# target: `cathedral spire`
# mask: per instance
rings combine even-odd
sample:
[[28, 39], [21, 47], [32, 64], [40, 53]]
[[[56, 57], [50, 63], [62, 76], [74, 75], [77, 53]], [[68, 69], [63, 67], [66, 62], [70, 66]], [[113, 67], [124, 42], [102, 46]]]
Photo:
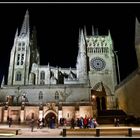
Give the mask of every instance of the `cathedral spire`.
[[95, 35], [94, 30], [94, 26], [92, 24], [92, 36], [94, 36]]
[[138, 20], [138, 18], [136, 18], [135, 25], [135, 45], [136, 55], [137, 57], [138, 67], [140, 67], [140, 24]]
[[87, 63], [86, 48], [86, 42], [83, 29], [79, 30], [79, 49], [78, 54], [76, 68], [77, 66], [77, 77], [81, 82], [85, 82], [87, 79]]
[[111, 34], [109, 29], [108, 32], [108, 38], [111, 43], [112, 41], [112, 39]]
[[18, 27], [15, 34], [14, 43], [15, 45], [18, 35]]
[[24, 20], [21, 28], [20, 35], [21, 36], [29, 35], [29, 11], [27, 9], [25, 16], [24, 15]]
[[18, 28], [16, 29], [15, 38], [18, 36]]
[[80, 41], [81, 37], [80, 39], [81, 33], [81, 29], [79, 27], [79, 44], [80, 42]]
[[84, 32], [85, 38], [87, 35], [87, 33], [86, 26], [84, 26]]
[[86, 48], [85, 39], [84, 32], [82, 28], [79, 32], [79, 51], [81, 52], [85, 52], [86, 51], [85, 46]]
[[108, 31], [108, 35], [111, 39], [111, 34], [109, 29]]
[[48, 68], [50, 68], [50, 65], [48, 61]]

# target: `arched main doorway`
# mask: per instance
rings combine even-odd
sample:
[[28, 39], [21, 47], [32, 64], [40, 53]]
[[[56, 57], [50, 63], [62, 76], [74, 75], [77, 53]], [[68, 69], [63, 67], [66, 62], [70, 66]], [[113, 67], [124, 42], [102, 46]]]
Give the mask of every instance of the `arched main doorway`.
[[[93, 95], [97, 98], [95, 98], [96, 100], [96, 104], [97, 112], [104, 110], [106, 110], [107, 106], [107, 98], [106, 100], [107, 96], [106, 89], [108, 89], [108, 87], [107, 87], [101, 82], [100, 82], [96, 84], [91, 91], [91, 98]], [[108, 92], [110, 91], [108, 90], [107, 90]]]
[[52, 110], [50, 110], [46, 112], [44, 116], [45, 122], [46, 122], [46, 126], [50, 128], [54, 128], [57, 127], [58, 120], [57, 122], [58, 118], [58, 117], [57, 113]]

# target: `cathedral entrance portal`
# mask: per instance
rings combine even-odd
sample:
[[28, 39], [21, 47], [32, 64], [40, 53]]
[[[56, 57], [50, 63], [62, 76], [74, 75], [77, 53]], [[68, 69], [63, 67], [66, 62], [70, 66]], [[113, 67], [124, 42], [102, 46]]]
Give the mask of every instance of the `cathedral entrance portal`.
[[107, 106], [106, 108], [107, 104], [106, 99], [107, 96], [106, 93], [105, 88], [102, 82], [98, 83], [97, 83], [91, 91], [91, 97], [94, 96], [96, 97], [96, 105], [97, 113], [99, 111], [106, 110]]
[[45, 116], [44, 119], [45, 117], [46, 126], [49, 128], [53, 128], [57, 127], [57, 116], [55, 112], [50, 110], [49, 112], [48, 110], [48, 114], [47, 112]]

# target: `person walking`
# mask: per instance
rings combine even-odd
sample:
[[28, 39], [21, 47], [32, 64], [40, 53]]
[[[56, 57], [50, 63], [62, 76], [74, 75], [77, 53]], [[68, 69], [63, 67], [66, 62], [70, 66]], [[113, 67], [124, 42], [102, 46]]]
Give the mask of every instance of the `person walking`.
[[117, 120], [118, 119], [114, 118], [114, 125], [116, 128], [117, 124]]
[[119, 127], [120, 125], [120, 121], [118, 117], [116, 121], [116, 126]]
[[12, 124], [12, 118], [9, 118], [8, 122], [9, 126], [10, 128]]
[[31, 132], [33, 132], [34, 124], [34, 119], [32, 119], [31, 122]]
[[71, 120], [71, 128], [74, 129], [75, 127], [75, 119], [73, 117]]

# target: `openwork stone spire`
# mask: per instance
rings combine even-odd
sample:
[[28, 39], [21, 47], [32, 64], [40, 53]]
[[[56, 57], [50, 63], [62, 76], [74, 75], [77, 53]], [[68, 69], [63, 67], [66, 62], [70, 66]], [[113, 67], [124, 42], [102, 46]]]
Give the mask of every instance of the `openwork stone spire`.
[[29, 35], [29, 11], [27, 10], [25, 15], [23, 23], [21, 28], [20, 35], [21, 36]]
[[95, 35], [94, 30], [94, 26], [92, 24], [92, 36], [94, 36]]

